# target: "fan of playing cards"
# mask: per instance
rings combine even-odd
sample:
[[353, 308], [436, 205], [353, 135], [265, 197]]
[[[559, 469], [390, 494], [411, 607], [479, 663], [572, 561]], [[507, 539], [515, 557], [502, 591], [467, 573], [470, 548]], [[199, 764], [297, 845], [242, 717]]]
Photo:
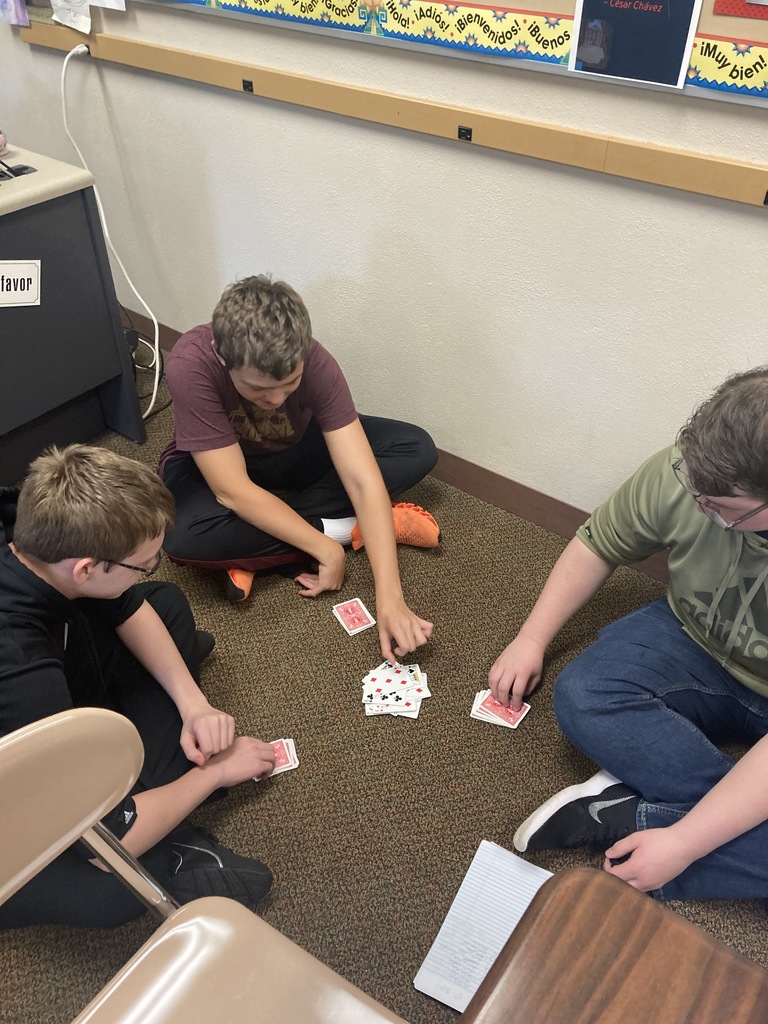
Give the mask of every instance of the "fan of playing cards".
[[427, 683], [427, 677], [417, 664], [405, 665], [384, 661], [363, 678], [363, 696], [362, 701], [367, 716], [380, 715], [384, 714], [415, 719], [419, 714], [422, 700], [431, 696]]
[[471, 717], [505, 727], [515, 729], [530, 710], [530, 705], [524, 702], [520, 710], [516, 711], [511, 707], [506, 707], [493, 697], [490, 688], [478, 692], [475, 696], [470, 714]]

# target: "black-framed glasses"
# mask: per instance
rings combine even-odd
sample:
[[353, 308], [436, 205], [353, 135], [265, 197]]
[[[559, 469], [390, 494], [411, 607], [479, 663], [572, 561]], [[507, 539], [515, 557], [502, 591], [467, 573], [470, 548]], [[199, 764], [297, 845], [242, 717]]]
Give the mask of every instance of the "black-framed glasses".
[[148, 578], [154, 575], [159, 569], [162, 559], [162, 551], [159, 551], [154, 565], [150, 568], [143, 567], [117, 561], [105, 559], [97, 559], [109, 565], [114, 565], [138, 572], [143, 576]]
[[724, 530], [730, 531], [761, 512], [768, 509], [768, 501], [729, 522], [724, 519], [709, 502], [707, 498], [693, 487], [684, 467], [684, 459], [679, 458], [670, 465], [679, 483], [694, 499], [700, 506], [709, 518]]

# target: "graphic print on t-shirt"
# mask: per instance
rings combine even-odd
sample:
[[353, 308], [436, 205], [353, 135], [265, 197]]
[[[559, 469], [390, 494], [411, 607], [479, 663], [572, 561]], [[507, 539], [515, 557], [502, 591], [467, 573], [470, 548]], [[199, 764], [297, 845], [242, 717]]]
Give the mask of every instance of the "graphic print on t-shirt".
[[237, 436], [242, 439], [257, 443], [261, 441], [281, 441], [293, 436], [294, 430], [289, 418], [285, 411], [275, 410], [265, 410], [255, 406], [250, 406], [250, 412], [246, 411], [245, 405], [241, 404], [237, 409], [228, 413], [228, 418]]
[[[709, 632], [722, 644], [733, 642], [733, 654], [752, 659], [768, 660], [768, 592], [765, 586], [760, 587], [748, 603], [748, 607], [743, 609], [749, 594], [754, 587], [758, 577], [746, 577], [724, 591], [718, 602]], [[706, 591], [695, 591], [691, 597], [681, 599], [681, 604], [695, 622], [705, 628], [716, 594]], [[733, 639], [730, 635], [738, 618], [740, 623], [737, 636]]]

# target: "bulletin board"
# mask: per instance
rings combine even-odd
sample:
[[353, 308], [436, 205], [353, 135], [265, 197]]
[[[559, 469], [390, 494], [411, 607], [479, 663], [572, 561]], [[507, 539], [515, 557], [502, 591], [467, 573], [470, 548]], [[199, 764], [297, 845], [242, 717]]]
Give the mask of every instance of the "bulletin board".
[[[155, 0], [166, 6], [203, 10], [243, 17], [269, 19], [272, 23], [351, 34], [393, 43], [404, 43], [501, 61], [527, 62], [542, 69], [557, 68], [566, 73], [574, 34], [574, 0], [545, 0], [547, 9], [498, 6], [482, 3], [423, 0]], [[768, 101], [768, 7], [743, 0], [704, 0], [686, 78], [686, 84], [746, 102]]]

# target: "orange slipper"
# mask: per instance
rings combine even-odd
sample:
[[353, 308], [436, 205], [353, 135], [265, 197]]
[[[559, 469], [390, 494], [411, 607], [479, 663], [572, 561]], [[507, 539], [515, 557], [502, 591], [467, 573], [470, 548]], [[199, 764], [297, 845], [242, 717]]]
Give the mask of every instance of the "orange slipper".
[[[425, 548], [433, 548], [439, 545], [441, 538], [441, 532], [439, 526], [433, 516], [421, 507], [412, 503], [397, 503], [392, 506], [396, 543]], [[364, 546], [364, 541], [358, 524], [352, 530], [352, 546], [354, 550], [358, 550]]]
[[230, 603], [238, 603], [246, 600], [250, 593], [254, 576], [254, 572], [236, 569], [227, 569], [226, 595], [227, 599]]

